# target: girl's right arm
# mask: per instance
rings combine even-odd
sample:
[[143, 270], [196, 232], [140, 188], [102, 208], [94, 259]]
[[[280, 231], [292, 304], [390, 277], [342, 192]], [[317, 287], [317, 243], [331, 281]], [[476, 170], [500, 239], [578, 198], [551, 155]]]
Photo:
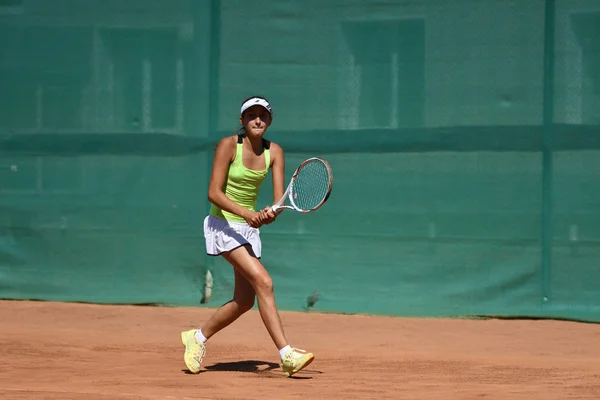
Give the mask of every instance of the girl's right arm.
[[251, 211], [239, 205], [227, 197], [222, 190], [227, 178], [229, 167], [235, 156], [236, 150], [236, 137], [230, 136], [222, 139], [218, 144], [213, 162], [208, 191], [208, 200], [222, 210], [235, 214], [245, 219], [250, 226], [257, 228], [261, 225], [259, 213]]

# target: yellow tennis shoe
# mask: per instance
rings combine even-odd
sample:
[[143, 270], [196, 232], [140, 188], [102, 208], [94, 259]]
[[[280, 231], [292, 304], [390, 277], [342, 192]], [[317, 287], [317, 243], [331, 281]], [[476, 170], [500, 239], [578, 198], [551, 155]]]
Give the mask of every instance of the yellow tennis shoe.
[[314, 359], [314, 355], [303, 350], [295, 348], [293, 348], [287, 352], [281, 362], [281, 366], [285, 375], [289, 377], [298, 372], [310, 364]]
[[196, 374], [200, 372], [200, 366], [203, 358], [205, 354], [206, 350], [205, 344], [197, 341], [194, 335], [195, 335], [196, 329], [191, 330], [182, 332], [181, 337], [182, 343], [185, 347], [184, 360], [186, 365], [190, 372]]

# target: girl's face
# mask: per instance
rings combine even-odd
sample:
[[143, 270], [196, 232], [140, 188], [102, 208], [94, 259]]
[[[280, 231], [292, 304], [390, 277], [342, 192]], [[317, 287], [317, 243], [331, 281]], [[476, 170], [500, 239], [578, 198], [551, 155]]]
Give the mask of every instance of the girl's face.
[[262, 137], [271, 123], [271, 115], [268, 110], [263, 107], [259, 105], [255, 105], [245, 110], [240, 120], [242, 125], [245, 129], [247, 135], [258, 137]]

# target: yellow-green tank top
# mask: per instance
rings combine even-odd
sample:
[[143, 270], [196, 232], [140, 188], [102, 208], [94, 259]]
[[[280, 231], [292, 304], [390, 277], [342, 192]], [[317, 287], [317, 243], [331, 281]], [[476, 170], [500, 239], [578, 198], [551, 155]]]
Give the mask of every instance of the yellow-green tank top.
[[[256, 203], [260, 188], [268, 172], [270, 165], [270, 159], [269, 142], [263, 139], [263, 151], [265, 158], [265, 169], [260, 171], [247, 168], [243, 165], [242, 157], [243, 143], [243, 135], [238, 135], [236, 154], [234, 159], [230, 165], [226, 182], [222, 189], [227, 197], [239, 205], [252, 211], [256, 211]], [[214, 204], [212, 204], [210, 210], [210, 215], [224, 220], [239, 222], [247, 222], [241, 217], [223, 210]]]

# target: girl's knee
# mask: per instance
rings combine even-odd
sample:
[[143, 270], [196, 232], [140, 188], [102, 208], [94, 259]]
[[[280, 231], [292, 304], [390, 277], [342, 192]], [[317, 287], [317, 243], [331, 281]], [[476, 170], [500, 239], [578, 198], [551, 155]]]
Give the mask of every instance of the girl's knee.
[[272, 279], [268, 274], [264, 274], [257, 278], [255, 285], [255, 289], [258, 294], [259, 292], [264, 294], [273, 292], [273, 283]]
[[234, 300], [238, 306], [238, 308], [240, 312], [240, 314], [242, 314], [252, 309], [255, 303], [255, 297], [254, 296], [250, 297], [237, 299], [235, 297]]

